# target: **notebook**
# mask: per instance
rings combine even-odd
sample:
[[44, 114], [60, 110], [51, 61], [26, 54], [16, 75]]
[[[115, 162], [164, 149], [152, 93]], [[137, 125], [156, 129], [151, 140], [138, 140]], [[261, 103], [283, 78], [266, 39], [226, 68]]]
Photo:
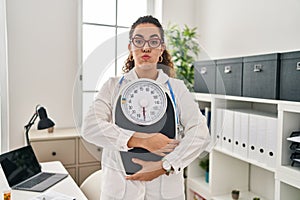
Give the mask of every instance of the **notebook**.
[[4, 173], [9, 186], [13, 189], [40, 192], [44, 191], [55, 184], [68, 176], [68, 174], [52, 173], [42, 172], [41, 167], [37, 159], [31, 146], [29, 145], [0, 155], [0, 161], [2, 169]]

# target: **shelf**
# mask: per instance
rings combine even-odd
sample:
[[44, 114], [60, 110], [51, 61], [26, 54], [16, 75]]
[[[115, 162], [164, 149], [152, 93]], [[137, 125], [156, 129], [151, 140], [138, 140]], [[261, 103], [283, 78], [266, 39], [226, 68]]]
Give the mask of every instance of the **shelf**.
[[300, 189], [300, 167], [294, 167], [286, 165], [287, 166], [280, 166], [277, 173], [277, 177], [279, 180], [291, 185], [299, 189]]
[[296, 113], [300, 113], [300, 102], [290, 102], [284, 101], [286, 102], [280, 102], [278, 106], [278, 110], [280, 111], [284, 111]]
[[242, 101], [252, 102], [268, 104], [278, 104], [278, 100], [266, 99], [255, 98], [247, 97], [237, 96], [221, 95], [213, 95], [214, 98], [227, 100]]
[[[260, 196], [248, 191], [244, 192], [242, 192], [244, 191], [240, 192], [239, 200], [251, 200], [255, 197], [259, 197], [260, 199], [261, 200], [267, 200], [267, 199], [260, 197]], [[230, 200], [232, 199], [231, 194], [228, 194], [226, 195], [214, 197], [212, 197], [212, 200]]]
[[214, 150], [219, 151], [217, 152], [222, 153], [224, 154], [240, 160], [256, 166], [269, 171], [271, 172], [275, 172], [276, 171], [275, 168], [272, 168], [263, 163], [261, 163], [255, 160], [248, 159], [239, 155], [229, 151], [225, 149], [223, 149], [220, 147], [214, 147]]
[[280, 185], [280, 198], [279, 198], [280, 200], [284, 199], [293, 200], [299, 200], [300, 192], [299, 188], [295, 187], [292, 186], [283, 182], [280, 182], [279, 187]]
[[213, 95], [211, 94], [197, 93], [193, 93], [194, 96], [196, 101], [198, 101], [211, 102], [212, 98]]
[[295, 136], [297, 137], [293, 137], [287, 138], [288, 141], [300, 143], [300, 136]]
[[[288, 108], [290, 107], [292, 111], [299, 112], [300, 112], [300, 102], [288, 101], [278, 100], [268, 99], [264, 99], [248, 97], [237, 96], [223, 95], [217, 94], [199, 93], [193, 93], [194, 96], [196, 101], [212, 102], [212, 99], [221, 99], [225, 100], [242, 101], [258, 103], [271, 104], [276, 104], [281, 105]], [[294, 108], [297, 107], [298, 107], [298, 109]]]
[[210, 196], [209, 183], [205, 182], [205, 178], [204, 176], [200, 176], [198, 177], [194, 177], [187, 179], [187, 185], [189, 189], [197, 193], [202, 194], [200, 195], [207, 199], [210, 199]]

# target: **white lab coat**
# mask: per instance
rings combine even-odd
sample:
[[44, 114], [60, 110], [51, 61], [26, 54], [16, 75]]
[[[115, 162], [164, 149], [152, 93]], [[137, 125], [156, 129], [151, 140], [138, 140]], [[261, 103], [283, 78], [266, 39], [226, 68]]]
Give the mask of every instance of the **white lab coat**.
[[[134, 69], [124, 75], [123, 83], [119, 85], [120, 77], [110, 78], [103, 86], [89, 110], [86, 116], [83, 124], [82, 135], [85, 140], [103, 148], [102, 159], [103, 178], [102, 193], [102, 199], [142, 200], [147, 199], [159, 200], [160, 199], [184, 199], [184, 188], [183, 169], [193, 161], [206, 147], [209, 143], [210, 137], [206, 123], [206, 119], [201, 113], [192, 95], [181, 80], [171, 78], [160, 69], [157, 80], [168, 91], [167, 81], [169, 81], [175, 96], [180, 123], [183, 125], [185, 137], [180, 140], [180, 144], [172, 152], [165, 156], [174, 169], [174, 173], [168, 176], [163, 175], [149, 182], [133, 181], [128, 181], [124, 179], [125, 175], [123, 167], [120, 161], [120, 156], [119, 151], [128, 151], [127, 143], [134, 131], [123, 129], [112, 123], [113, 117], [113, 106], [120, 90], [127, 82], [138, 79]], [[155, 190], [156, 198], [148, 191]]]

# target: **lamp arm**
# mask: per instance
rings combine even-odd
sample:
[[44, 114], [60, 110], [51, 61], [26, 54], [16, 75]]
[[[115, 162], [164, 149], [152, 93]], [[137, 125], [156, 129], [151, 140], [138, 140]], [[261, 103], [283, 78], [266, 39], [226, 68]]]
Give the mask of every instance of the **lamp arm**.
[[29, 131], [31, 127], [34, 123], [38, 115], [36, 112], [35, 112], [33, 116], [31, 118], [27, 125], [23, 126], [25, 127], [25, 131], [27, 131], [25, 133], [27, 145], [30, 145], [29, 136]]

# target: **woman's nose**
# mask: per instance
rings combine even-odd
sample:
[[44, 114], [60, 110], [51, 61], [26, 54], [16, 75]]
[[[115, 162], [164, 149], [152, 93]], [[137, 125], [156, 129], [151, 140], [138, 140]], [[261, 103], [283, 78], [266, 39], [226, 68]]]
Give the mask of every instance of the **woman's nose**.
[[152, 50], [151, 49], [148, 42], [146, 42], [142, 50], [144, 51], [142, 52], [146, 52], [148, 53]]
[[150, 47], [146, 47], [146, 45], [145, 45], [142, 50], [144, 53], [148, 53], [152, 50], [151, 49]]
[[150, 48], [143, 48], [143, 52], [146, 53], [150, 53], [151, 49], [150, 51]]

